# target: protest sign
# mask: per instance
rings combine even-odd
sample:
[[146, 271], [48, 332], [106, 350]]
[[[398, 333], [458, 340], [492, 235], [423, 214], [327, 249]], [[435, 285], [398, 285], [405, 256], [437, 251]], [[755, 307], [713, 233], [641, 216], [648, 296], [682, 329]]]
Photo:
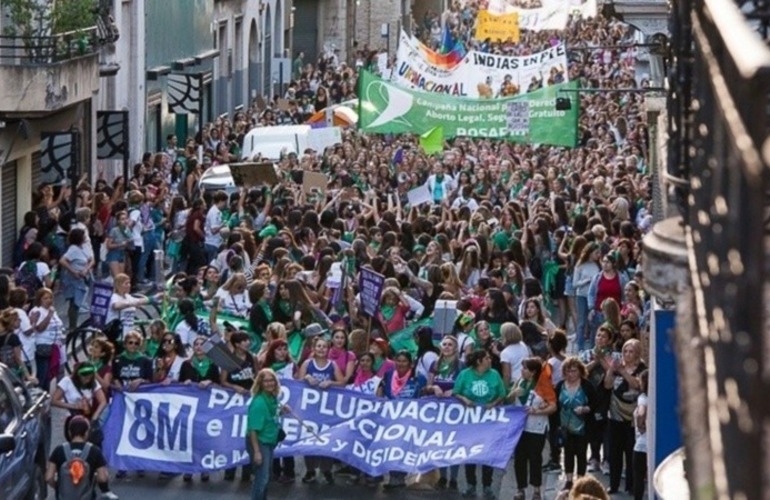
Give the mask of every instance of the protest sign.
[[541, 31], [546, 30], [563, 30], [566, 28], [570, 12], [567, 3], [570, 0], [543, 0], [542, 7], [527, 9], [513, 6], [506, 0], [489, 0], [487, 9], [490, 13], [498, 15], [517, 13], [519, 17], [519, 30]]
[[113, 291], [112, 285], [105, 283], [100, 283], [96, 282], [93, 284], [90, 311], [92, 322], [92, 326], [99, 328], [105, 326], [106, 318], [108, 313], [108, 309], [111, 299]]
[[[322, 390], [297, 381], [283, 379], [280, 400], [281, 404], [288, 404], [292, 411], [281, 423], [287, 437], [275, 451], [275, 457], [298, 456], [323, 456], [340, 460], [370, 475], [381, 475], [390, 471], [425, 472], [436, 468], [469, 463], [505, 468], [521, 435], [526, 419], [526, 411], [515, 407], [466, 407], [453, 398], [428, 398], [412, 400], [385, 400], [347, 390], [333, 388]], [[141, 387], [139, 391], [115, 393], [104, 428], [104, 450], [111, 467], [123, 470], [151, 470], [175, 473], [196, 473], [216, 471], [249, 463], [245, 442], [249, 397], [221, 387], [202, 389], [195, 385], [151, 385]]]
[[[341, 127], [325, 127], [321, 128], [315, 128], [310, 130], [307, 137], [308, 141], [308, 147], [316, 151], [320, 155], [322, 155], [327, 147], [331, 147], [342, 143], [342, 131]], [[299, 153], [305, 153], [303, 151]]]
[[513, 13], [493, 14], [486, 10], [483, 10], [478, 12], [475, 39], [482, 41], [489, 39], [494, 42], [505, 42], [507, 41], [518, 42], [520, 38], [518, 13], [514, 12]]
[[421, 205], [425, 203], [431, 203], [433, 200], [429, 189], [427, 185], [422, 185], [411, 190], [407, 193], [408, 201], [410, 207], [415, 207]]
[[[570, 110], [555, 110], [555, 101], [561, 89], [577, 89], [577, 82], [556, 85], [512, 98], [489, 100], [467, 99], [405, 89], [380, 79], [368, 72], [362, 70], [360, 83], [360, 129], [368, 133], [417, 133], [431, 128], [441, 122], [444, 138], [452, 138], [458, 136], [500, 138], [513, 142], [542, 144], [569, 147], [576, 147], [579, 106], [573, 105]], [[506, 123], [507, 103], [514, 101], [527, 101], [530, 111], [528, 132], [510, 132]]]
[[486, 98], [514, 95], [514, 90], [519, 94], [528, 92], [533, 82], [538, 82], [538, 86], [548, 86], [568, 81], [567, 70], [568, 66], [567, 53], [564, 43], [560, 42], [543, 51], [525, 56], [509, 56], [485, 53], [477, 51], [469, 51], [460, 62], [451, 67], [434, 64], [426, 55], [418, 41], [402, 32], [400, 38], [396, 61], [390, 80], [403, 87], [459, 97]]
[[240, 163], [230, 164], [229, 166], [233, 182], [237, 186], [242, 186], [251, 187], [266, 184], [271, 186], [278, 183], [279, 179], [274, 166], [271, 162], [263, 162], [259, 163]]
[[322, 193], [326, 193], [327, 179], [326, 175], [320, 172], [304, 171], [303, 176], [302, 188], [303, 192], [308, 193], [312, 192], [313, 190], [317, 190]]
[[529, 129], [529, 118], [530, 112], [529, 107], [529, 103], [525, 101], [512, 101], [507, 104], [507, 110], [506, 121], [508, 129], [512, 133], [527, 133]]
[[380, 306], [380, 300], [383, 290], [385, 277], [369, 268], [362, 267], [360, 271], [359, 282], [360, 297], [362, 310], [368, 317], [373, 317]]

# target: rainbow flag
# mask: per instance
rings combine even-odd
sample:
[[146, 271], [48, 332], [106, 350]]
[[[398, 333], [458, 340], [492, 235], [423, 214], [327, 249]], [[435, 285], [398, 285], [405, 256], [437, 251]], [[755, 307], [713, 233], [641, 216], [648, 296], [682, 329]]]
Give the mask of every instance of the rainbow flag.
[[453, 49], [445, 54], [434, 51], [427, 46], [418, 41], [422, 54], [426, 61], [432, 65], [446, 69], [450, 69], [454, 67], [462, 61], [466, 54], [465, 48], [461, 41], [456, 41]]

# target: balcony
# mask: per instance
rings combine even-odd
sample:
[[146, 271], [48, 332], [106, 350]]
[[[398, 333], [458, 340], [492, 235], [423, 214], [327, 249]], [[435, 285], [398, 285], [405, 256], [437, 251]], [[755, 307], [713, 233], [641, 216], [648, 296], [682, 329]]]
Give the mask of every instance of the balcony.
[[92, 97], [99, 90], [99, 69], [98, 52], [100, 45], [97, 27], [47, 36], [0, 36], [0, 106], [0, 115], [6, 117], [38, 115], [43, 116]]

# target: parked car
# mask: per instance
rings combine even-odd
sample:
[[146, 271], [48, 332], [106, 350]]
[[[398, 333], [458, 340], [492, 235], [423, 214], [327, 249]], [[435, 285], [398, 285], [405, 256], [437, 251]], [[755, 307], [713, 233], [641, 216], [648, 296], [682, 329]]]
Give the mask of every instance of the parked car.
[[40, 388], [28, 387], [5, 365], [0, 362], [0, 499], [21, 500], [44, 499], [47, 495], [47, 485], [45, 481], [45, 473], [51, 438], [51, 425], [50, 396]]

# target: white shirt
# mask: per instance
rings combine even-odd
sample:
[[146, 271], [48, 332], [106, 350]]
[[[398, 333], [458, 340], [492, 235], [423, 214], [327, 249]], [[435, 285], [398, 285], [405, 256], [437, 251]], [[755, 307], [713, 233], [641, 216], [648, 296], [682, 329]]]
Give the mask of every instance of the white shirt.
[[427, 379], [431, 367], [439, 358], [438, 354], [431, 351], [427, 351], [422, 357], [417, 360], [416, 370], [417, 376], [421, 375]]
[[142, 235], [143, 229], [143, 224], [141, 221], [141, 211], [138, 207], [130, 210], [129, 215], [129, 224], [131, 228], [133, 242], [136, 248], [143, 249], [143, 239]]
[[85, 223], [80, 222], [76, 222], [72, 227], [81, 229], [84, 231], [85, 239], [82, 248], [90, 259], [94, 259], [93, 248], [89, 233], [89, 230]]
[[175, 359], [167, 373], [166, 379], [167, 379], [173, 382], [177, 382], [179, 381], [181, 369], [182, 365], [186, 359], [184, 357], [176, 355]]
[[[218, 247], [222, 244], [223, 240], [219, 231], [217, 231], [223, 226], [221, 210], [214, 203], [207, 213], [204, 226], [205, 238], [205, 244]], [[217, 229], [216, 233], [212, 232]]]
[[244, 317], [248, 316], [251, 304], [246, 293], [244, 292], [233, 296], [230, 292], [221, 288], [216, 291], [215, 297], [219, 297], [219, 307], [223, 312], [237, 316]]
[[[46, 263], [38, 261], [37, 264], [36, 275], [41, 282], [44, 282], [45, 278], [51, 273], [50, 267]], [[26, 264], [26, 261], [23, 261], [19, 267], [19, 269], [23, 268]]]
[[563, 360], [560, 360], [554, 357], [550, 357], [546, 362], [551, 365], [552, 371], [552, 383], [554, 387], [563, 380], [562, 367]]
[[[63, 328], [63, 323], [54, 308], [54, 312], [45, 330], [41, 332], [35, 332], [35, 341], [36, 345], [50, 345], [56, 343], [60, 343], [64, 341]], [[48, 310], [38, 306], [33, 308], [30, 312], [31, 317], [34, 313], [38, 313], [38, 318], [34, 325], [35, 326], [40, 325], [48, 315]]]
[[101, 386], [94, 381], [94, 384], [92, 388], [83, 388], [79, 390], [76, 387], [70, 376], [62, 378], [60, 382], [59, 380], [58, 386], [63, 392], [65, 402], [71, 404], [76, 403], [82, 399], [86, 399], [89, 403], [93, 403], [93, 398], [95, 393], [102, 390]]
[[509, 364], [511, 370], [510, 375], [510, 379], [504, 382], [511, 384], [516, 383], [521, 377], [522, 361], [531, 355], [529, 347], [523, 342], [517, 342], [519, 343], [509, 345], [504, 348], [500, 355], [501, 362]]
[[457, 337], [460, 359], [464, 364], [466, 360], [466, 350], [470, 345], [472, 351], [474, 345], [475, 347], [475, 342], [471, 336], [467, 334], [463, 333], [458, 333]]
[[19, 318], [20, 322], [19, 328], [15, 332], [20, 340], [22, 345], [23, 361], [34, 364], [35, 356], [35, 336], [28, 316], [25, 310], [20, 308], [14, 308]]
[[[542, 414], [528, 414], [524, 430], [526, 432], [538, 434], [545, 434], [548, 428], [549, 416]], [[523, 405], [517, 400], [517, 406], [532, 407], [538, 408], [545, 402], [544, 399], [533, 390], [532, 390], [527, 402]]]
[[133, 303], [136, 299], [129, 295], [122, 296], [114, 292], [111, 297], [105, 321], [105, 325], [116, 319], [121, 319], [123, 326], [123, 335], [124, 335], [133, 329], [134, 321], [136, 313], [136, 306], [130, 306], [119, 311], [114, 309], [113, 305]]
[[186, 347], [191, 346], [195, 338], [200, 334], [192, 329], [184, 319], [175, 327], [175, 333], [179, 335], [182, 343]]

